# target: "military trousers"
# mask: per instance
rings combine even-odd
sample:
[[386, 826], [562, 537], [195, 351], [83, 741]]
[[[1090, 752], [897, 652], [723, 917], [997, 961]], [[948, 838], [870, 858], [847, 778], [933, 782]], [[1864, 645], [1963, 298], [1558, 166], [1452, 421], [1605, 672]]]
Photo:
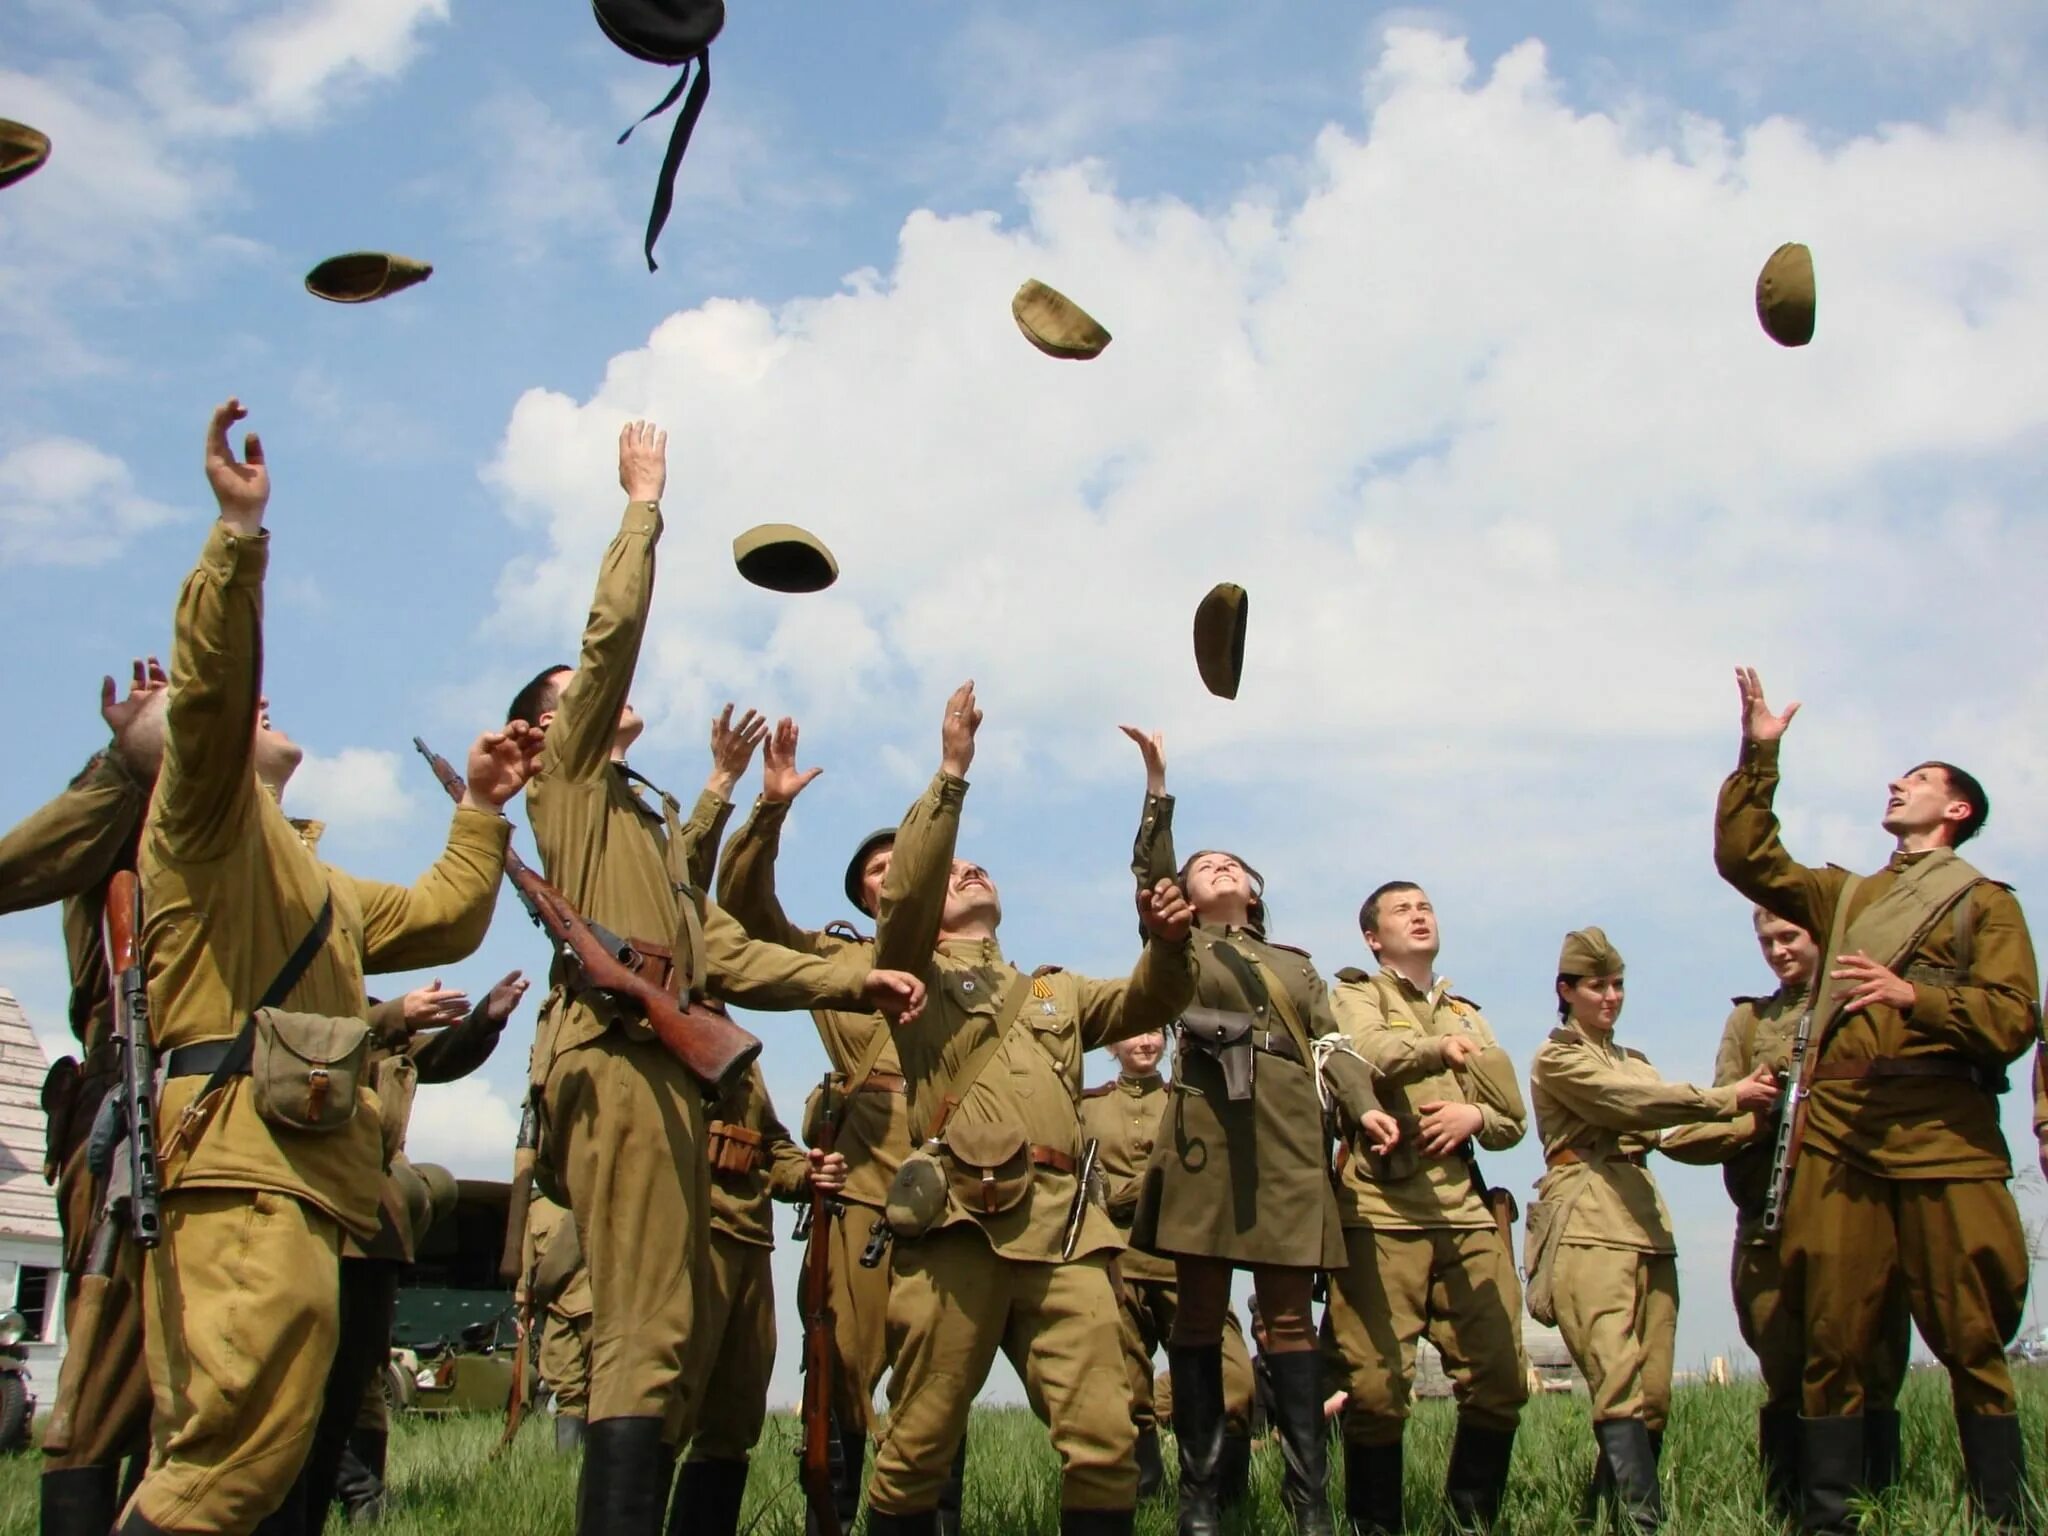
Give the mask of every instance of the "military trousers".
[[1528, 1372], [1521, 1336], [1522, 1297], [1515, 1263], [1495, 1227], [1409, 1230], [1346, 1228], [1347, 1266], [1331, 1276], [1329, 1317], [1346, 1369], [1345, 1439], [1361, 1445], [1398, 1445], [1410, 1413], [1418, 1341], [1426, 1336], [1438, 1349], [1457, 1402], [1460, 1419], [1484, 1428], [1513, 1432], [1528, 1394]]
[[1559, 1246], [1554, 1279], [1558, 1329], [1572, 1358], [1587, 1381], [1593, 1421], [1640, 1418], [1654, 1431], [1665, 1428], [1670, 1410], [1679, 1293], [1675, 1255], [1567, 1242]]
[[707, 1263], [697, 1302], [696, 1371], [704, 1381], [703, 1400], [709, 1406], [688, 1446], [687, 1460], [745, 1460], [761, 1436], [776, 1351], [775, 1308], [770, 1248], [758, 1244], [742, 1242], [714, 1229], [709, 1236]]
[[593, 1293], [588, 1416], [593, 1422], [614, 1417], [661, 1418], [664, 1443], [675, 1448], [687, 1438], [702, 1402], [701, 1383], [685, 1370], [695, 1319], [695, 1278], [702, 1264], [709, 1199], [703, 1092], [681, 1063], [655, 1042], [632, 1040], [617, 1029], [554, 1056], [544, 1088], [544, 1154], [558, 1189], [545, 1191], [571, 1209]]
[[858, 1260], [882, 1217], [878, 1210], [848, 1202], [832, 1220], [830, 1241], [830, 1305], [836, 1366], [834, 1413], [841, 1428], [848, 1432], [857, 1429], [872, 1434], [875, 1427], [874, 1395], [888, 1366], [888, 1304], [893, 1271], [893, 1244], [885, 1247], [878, 1265], [863, 1269]]
[[933, 1510], [966, 1430], [969, 1411], [1000, 1348], [1022, 1378], [1034, 1410], [1048, 1423], [1062, 1469], [1062, 1509], [1128, 1511], [1136, 1501], [1135, 1437], [1107, 1256], [1097, 1255], [1063, 1263], [1013, 1260], [998, 1256], [979, 1227], [961, 1222], [899, 1246], [889, 1302], [890, 1415], [877, 1447], [869, 1493], [870, 1507], [892, 1515]]
[[1871, 1359], [1880, 1352], [1894, 1283], [1902, 1282], [1907, 1308], [1930, 1349], [1949, 1372], [1956, 1413], [2011, 1415], [2018, 1410], [2005, 1350], [2022, 1321], [2030, 1264], [2025, 1235], [2011, 1194], [2003, 1180], [1884, 1179], [1809, 1150], [1800, 1161], [1787, 1205], [1783, 1250], [1784, 1284], [1800, 1305], [1805, 1334], [1803, 1410], [1810, 1417], [1857, 1415], [1876, 1405]]
[[[1767, 1395], [1766, 1410], [1794, 1414], [1801, 1413], [1807, 1344], [1798, 1299], [1788, 1293], [1784, 1280], [1784, 1263], [1777, 1238], [1747, 1242], [1738, 1239], [1732, 1254], [1732, 1287], [1737, 1319], [1744, 1340], [1757, 1358]], [[1911, 1321], [1902, 1281], [1894, 1280], [1871, 1348], [1862, 1357], [1862, 1372], [1866, 1403], [1871, 1410], [1893, 1409], [1910, 1363]]]
[[[1156, 1428], [1161, 1421], [1171, 1422], [1170, 1387], [1164, 1409], [1158, 1405], [1152, 1364], [1157, 1352], [1171, 1340], [1179, 1293], [1173, 1280], [1119, 1280], [1119, 1316], [1121, 1340], [1130, 1387], [1133, 1425], [1140, 1431]], [[1222, 1346], [1225, 1434], [1246, 1435], [1250, 1434], [1254, 1392], [1252, 1365], [1235, 1309], [1226, 1313]]]
[[288, 1195], [260, 1190], [202, 1188], [167, 1192], [162, 1201], [163, 1239], [144, 1264], [144, 1340], [153, 1395], [151, 1464], [128, 1507], [165, 1531], [242, 1536], [285, 1500], [311, 1447], [339, 1334], [339, 1226], [328, 1216]]
[[538, 1375], [554, 1398], [553, 1411], [560, 1416], [587, 1417], [589, 1407], [591, 1314], [568, 1317], [551, 1309], [542, 1317], [537, 1362]]

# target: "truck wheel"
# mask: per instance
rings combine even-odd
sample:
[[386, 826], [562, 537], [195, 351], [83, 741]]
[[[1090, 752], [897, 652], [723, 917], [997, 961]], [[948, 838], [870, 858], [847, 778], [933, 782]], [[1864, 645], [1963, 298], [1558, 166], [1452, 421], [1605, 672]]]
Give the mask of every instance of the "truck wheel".
[[398, 1361], [387, 1361], [383, 1375], [382, 1386], [388, 1412], [393, 1416], [413, 1408], [417, 1401], [417, 1386], [412, 1376]]
[[8, 1453], [27, 1448], [29, 1442], [33, 1401], [28, 1392], [26, 1382], [20, 1375], [0, 1373], [0, 1453]]

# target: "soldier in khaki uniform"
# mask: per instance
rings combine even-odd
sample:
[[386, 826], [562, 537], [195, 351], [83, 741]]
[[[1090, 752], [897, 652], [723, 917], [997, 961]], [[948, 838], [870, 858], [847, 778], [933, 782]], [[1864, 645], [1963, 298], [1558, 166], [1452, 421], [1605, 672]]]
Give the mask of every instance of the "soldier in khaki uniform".
[[[1719, 1165], [1738, 1212], [1731, 1270], [1736, 1316], [1745, 1339], [1758, 1358], [1768, 1397], [1759, 1412], [1759, 1458], [1771, 1504], [1786, 1519], [1799, 1515], [1799, 1420], [1806, 1345], [1797, 1308], [1784, 1289], [1778, 1237], [1762, 1229], [1778, 1118], [1744, 1114], [1731, 1121], [1694, 1124], [1669, 1131], [1659, 1149], [1678, 1162]], [[1765, 960], [1781, 984], [1767, 997], [1736, 997], [1716, 1058], [1715, 1085], [1734, 1083], [1764, 1065], [1785, 1071], [1801, 1019], [1811, 1004], [1819, 957], [1818, 943], [1804, 930], [1757, 907], [1752, 924]], [[1866, 1488], [1878, 1494], [1896, 1482], [1900, 1462], [1900, 1419], [1895, 1404], [1910, 1358], [1910, 1319], [1902, 1286], [1895, 1286], [1888, 1318], [1865, 1365]]]
[[[1165, 1044], [1163, 1033], [1148, 1032], [1107, 1046], [1122, 1069], [1116, 1079], [1085, 1091], [1080, 1107], [1083, 1137], [1097, 1141], [1108, 1212], [1128, 1241], [1146, 1167], [1157, 1140], [1168, 1099], [1167, 1082], [1157, 1069]], [[1141, 1500], [1159, 1492], [1163, 1481], [1152, 1363], [1156, 1352], [1170, 1340], [1179, 1303], [1173, 1261], [1127, 1247], [1116, 1263], [1122, 1339], [1130, 1382]], [[1243, 1499], [1248, 1481], [1253, 1400], [1252, 1364], [1234, 1308], [1226, 1314], [1222, 1351], [1225, 1427], [1221, 1500], [1227, 1508]]]
[[[271, 725], [260, 685], [268, 475], [253, 433], [244, 464], [227, 447], [227, 427], [245, 413], [231, 400], [213, 413], [205, 463], [221, 512], [176, 609], [165, 759], [139, 848], [153, 1034], [165, 1078], [160, 1097], [164, 1238], [144, 1263], [145, 1345], [154, 1397], [152, 1460], [120, 1530], [246, 1533], [287, 1495], [310, 1445], [339, 1326], [338, 1259], [343, 1235], [375, 1236], [385, 1154], [377, 1100], [358, 1084], [340, 1125], [319, 1134], [278, 1126], [259, 1107], [255, 1078], [236, 1072], [233, 1046], [263, 995], [278, 989], [295, 1015], [265, 1015], [269, 1033], [306, 1033], [305, 1015], [360, 1019], [366, 1011], [363, 972], [459, 961], [481, 943], [492, 916], [510, 828], [498, 808], [525, 783], [534, 744], [524, 731], [485, 734], [468, 753], [466, 798], [453, 814], [445, 853], [411, 888], [354, 878], [316, 859], [312, 828], [287, 821], [276, 799], [301, 752]], [[296, 985], [280, 987], [295, 951], [307, 956]], [[305, 1078], [303, 1114], [327, 1097]]]
[[1622, 1047], [1612, 1037], [1623, 1003], [1623, 959], [1598, 927], [1568, 933], [1561, 949], [1556, 987], [1562, 1021], [1531, 1063], [1531, 1094], [1546, 1166], [1527, 1228], [1531, 1309], [1542, 1322], [1554, 1321], [1589, 1387], [1598, 1455], [1586, 1505], [1589, 1520], [1606, 1497], [1617, 1498], [1636, 1531], [1654, 1531], [1664, 1519], [1657, 1463], [1669, 1410], [1678, 1300], [1675, 1245], [1667, 1209], [1646, 1164], [1663, 1128], [1768, 1108], [1778, 1091], [1768, 1066], [1735, 1084], [1708, 1089], [1664, 1080], [1640, 1052]]
[[1867, 877], [1797, 864], [1783, 848], [1774, 809], [1780, 740], [1798, 706], [1773, 714], [1754, 671], [1738, 671], [1743, 724], [1741, 761], [1720, 792], [1714, 853], [1722, 876], [1748, 899], [1825, 940], [1802, 1144], [1785, 1211], [1782, 1256], [1785, 1286], [1798, 1300], [1806, 1336], [1801, 1462], [1807, 1528], [1848, 1528], [1850, 1499], [1865, 1477], [1866, 1372], [1884, 1331], [1894, 1283], [1902, 1278], [1918, 1329], [1949, 1372], [1969, 1488], [1981, 1516], [1994, 1523], [2024, 1524], [2024, 1448], [2005, 1349], [2020, 1324], [2030, 1265], [2024, 1233], [2009, 1188], [2012, 1167], [1997, 1115], [2005, 1070], [2038, 1039], [2040, 992], [2034, 952], [2019, 902], [1955, 853], [1985, 823], [1989, 802], [1976, 779], [1947, 763], [1923, 762], [1891, 783], [1882, 823], [1898, 844], [1887, 867]]
[[1361, 930], [1380, 967], [1372, 975], [1347, 967], [1332, 998], [1335, 1015], [1360, 1055], [1376, 1070], [1380, 1102], [1400, 1123], [1400, 1143], [1386, 1155], [1366, 1151], [1348, 1156], [1339, 1188], [1349, 1263], [1332, 1281], [1329, 1316], [1349, 1374], [1345, 1421], [1347, 1507], [1359, 1536], [1402, 1529], [1404, 1431], [1414, 1382], [1416, 1342], [1425, 1335], [1438, 1347], [1458, 1403], [1458, 1424], [1446, 1477], [1446, 1499], [1460, 1529], [1490, 1528], [1499, 1514], [1528, 1379], [1521, 1341], [1521, 1292], [1515, 1257], [1492, 1209], [1473, 1146], [1501, 1152], [1521, 1142], [1528, 1119], [1514, 1068], [1482, 1014], [1433, 970], [1442, 942], [1434, 908], [1421, 886], [1392, 880], [1370, 894], [1359, 913]]
[[[578, 1526], [588, 1536], [651, 1536], [663, 1526], [675, 1452], [694, 1426], [701, 1385], [685, 1371], [708, 1199], [701, 1087], [634, 1010], [581, 985], [570, 963], [558, 956], [536, 1038], [532, 1069], [542, 1131], [536, 1179], [571, 1210], [594, 1294], [591, 1400], [579, 1491]], [[666, 474], [665, 436], [646, 423], [630, 423], [620, 434], [620, 479], [629, 499], [620, 528], [603, 558], [578, 666], [543, 670], [514, 698], [510, 715], [542, 725], [547, 744], [527, 798], [529, 818], [547, 877], [582, 915], [625, 939], [670, 989], [763, 1009], [888, 1007], [914, 1011], [922, 1002], [922, 983], [871, 971], [861, 959], [829, 960], [750, 940], [693, 882], [677, 802], [663, 793], [658, 810], [643, 799], [624, 756], [643, 726], [628, 697], [650, 606]], [[648, 1243], [652, 1233], [677, 1234], [676, 1242]]]
[[[84, 1059], [65, 1057], [52, 1065], [41, 1095], [49, 1126], [44, 1175], [55, 1182], [64, 1256], [66, 1327], [71, 1330], [78, 1284], [84, 1273], [105, 1191], [86, 1166], [87, 1135], [107, 1096], [120, 1092], [120, 1059], [112, 1038], [111, 974], [101, 934], [107, 887], [116, 872], [134, 868], [135, 845], [162, 754], [165, 679], [159, 664], [137, 662], [128, 697], [117, 701], [111, 677], [103, 685], [101, 710], [113, 737], [61, 794], [0, 838], [0, 912], [22, 911], [60, 901], [71, 977], [69, 1017]], [[138, 1252], [122, 1241], [103, 1295], [98, 1333], [89, 1350], [71, 1350], [57, 1388], [61, 1417], [75, 1425], [71, 1443], [61, 1449], [45, 1441], [39, 1501], [42, 1536], [103, 1536], [117, 1513], [122, 1459], [133, 1455], [135, 1476], [146, 1453], [150, 1395], [142, 1348]]]
[[[942, 1144], [921, 1167], [944, 1181], [920, 1209], [930, 1228], [912, 1241], [901, 1230], [889, 1305], [891, 1415], [876, 1456], [867, 1529], [874, 1536], [935, 1531], [934, 1503], [982, 1382], [999, 1347], [1014, 1363], [1062, 1458], [1061, 1529], [1072, 1536], [1130, 1532], [1135, 1497], [1134, 1442], [1109, 1265], [1121, 1242], [1107, 1215], [1077, 1188], [1079, 1074], [1085, 1049], [1166, 1026], [1192, 998], [1194, 973], [1186, 941], [1191, 912], [1168, 882], [1139, 894], [1138, 906], [1148, 940], [1128, 981], [1094, 981], [1054, 970], [1027, 977], [1007, 961], [996, 938], [1001, 902], [985, 870], [953, 856], [979, 715], [971, 682], [949, 700], [940, 771], [900, 826], [880, 901], [875, 958], [884, 965], [922, 968], [933, 994], [924, 1019], [894, 1028], [915, 1127]], [[1062, 1254], [1074, 1212], [1079, 1216], [1070, 1259]]]
[[[589, 1343], [593, 1305], [588, 1275], [578, 1252], [572, 1261], [557, 1259], [549, 1294], [532, 1298], [542, 1311], [536, 1364], [540, 1381], [552, 1397], [557, 1452], [579, 1449], [583, 1440], [589, 1401]], [[525, 1236], [524, 1283], [533, 1286], [553, 1243], [562, 1242], [564, 1254], [576, 1246], [574, 1225], [566, 1208], [536, 1193], [529, 1203]]]
[[[1324, 1536], [1333, 1529], [1327, 1498], [1328, 1438], [1312, 1292], [1316, 1271], [1342, 1268], [1345, 1242], [1332, 1185], [1313, 1041], [1337, 1033], [1324, 984], [1305, 953], [1266, 939], [1262, 880], [1240, 858], [1217, 849], [1189, 857], [1177, 876], [1196, 912], [1197, 1001], [1209, 1019], [1237, 1038], [1223, 1049], [1181, 1020], [1166, 1127], [1154, 1149], [1133, 1231], [1135, 1246], [1175, 1260], [1179, 1305], [1169, 1356], [1180, 1467], [1179, 1520], [1183, 1536], [1209, 1536], [1218, 1529], [1224, 1410], [1220, 1350], [1232, 1272], [1249, 1268], [1270, 1344], [1265, 1353], [1273, 1382], [1284, 1465], [1283, 1500], [1303, 1536]], [[1171, 797], [1166, 793], [1163, 739], [1125, 726], [1145, 759], [1148, 795], [1131, 866], [1141, 889], [1175, 873]], [[1234, 1082], [1225, 1064], [1233, 1056], [1246, 1071]]]
[[[867, 1440], [874, 1425], [873, 1398], [888, 1364], [887, 1313], [894, 1258], [886, 1246], [875, 1265], [859, 1263], [882, 1218], [891, 1179], [914, 1142], [904, 1076], [888, 1023], [880, 1013], [820, 1009], [811, 1014], [833, 1069], [839, 1114], [833, 1145], [847, 1160], [848, 1174], [831, 1227], [830, 1306], [837, 1371], [834, 1415], [840, 1448], [831, 1472], [839, 1522], [849, 1528], [857, 1515]], [[800, 928], [787, 916], [775, 891], [775, 867], [783, 824], [796, 797], [824, 770], [797, 768], [798, 726], [785, 717], [763, 746], [762, 794], [719, 858], [717, 900], [751, 936], [824, 957], [859, 955], [872, 963], [873, 941], [842, 921], [818, 930]], [[872, 920], [895, 839], [894, 827], [871, 834], [854, 852], [842, 881], [849, 903]], [[941, 1536], [958, 1532], [967, 1448], [964, 1436], [936, 1506]], [[815, 1134], [807, 1113], [805, 1135]]]

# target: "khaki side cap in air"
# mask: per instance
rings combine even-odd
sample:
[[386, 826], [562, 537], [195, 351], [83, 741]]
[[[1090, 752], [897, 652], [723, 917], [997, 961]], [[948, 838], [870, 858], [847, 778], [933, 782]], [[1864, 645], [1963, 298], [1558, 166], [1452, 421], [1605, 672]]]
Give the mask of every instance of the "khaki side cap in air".
[[817, 537], [799, 526], [787, 524], [762, 524], [741, 533], [733, 542], [733, 557], [740, 574], [752, 584], [777, 592], [804, 593], [819, 591], [831, 586], [838, 576], [838, 566], [831, 552]]
[[36, 171], [49, 159], [52, 143], [46, 134], [25, 124], [0, 118], [0, 189], [11, 185]]
[[1193, 635], [1196, 662], [1204, 685], [1213, 694], [1226, 699], [1235, 699], [1241, 681], [1248, 616], [1248, 595], [1243, 587], [1228, 582], [1217, 584], [1202, 600], [1195, 613]]
[[1756, 284], [1756, 310], [1763, 329], [1775, 341], [1788, 348], [1807, 345], [1814, 335], [1817, 309], [1816, 283], [1810, 248], [1800, 243], [1786, 243], [1777, 248], [1763, 266]]
[[335, 303], [363, 303], [383, 298], [425, 281], [433, 272], [431, 264], [403, 256], [377, 252], [354, 252], [325, 259], [313, 268], [305, 279], [305, 288], [315, 296]]
[[1078, 305], [1053, 288], [1034, 279], [1025, 281], [1013, 298], [1012, 313], [1021, 331], [1033, 346], [1046, 355], [1061, 360], [1086, 360], [1096, 358], [1112, 340], [1110, 333]]

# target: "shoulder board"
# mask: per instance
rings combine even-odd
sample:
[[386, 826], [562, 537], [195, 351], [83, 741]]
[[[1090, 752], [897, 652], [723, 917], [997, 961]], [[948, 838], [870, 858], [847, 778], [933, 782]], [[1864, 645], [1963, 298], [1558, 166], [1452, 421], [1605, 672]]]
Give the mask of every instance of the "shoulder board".
[[1736, 1007], [1748, 1006], [1754, 1008], [1766, 1000], [1757, 996], [1743, 995], [1736, 995], [1731, 998], [1731, 1004]]
[[1045, 964], [1037, 967], [1031, 973], [1034, 979], [1041, 978], [1062, 972], [1063, 967], [1053, 964]]
[[1113, 1094], [1116, 1089], [1116, 1082], [1112, 1080], [1084, 1090], [1081, 1096], [1086, 1099], [1100, 1098]]
[[826, 925], [824, 932], [834, 937], [853, 942], [863, 943], [870, 942], [869, 936], [862, 933], [849, 922], [842, 919], [836, 919]]
[[1630, 1059], [1648, 1063], [1648, 1059], [1645, 1053], [1640, 1050], [1630, 1047], [1623, 1047], [1623, 1055]]
[[1348, 966], [1340, 969], [1334, 974], [1339, 982], [1355, 984], [1368, 984], [1372, 974], [1358, 967]]
[[1585, 1043], [1579, 1034], [1562, 1025], [1551, 1031], [1547, 1038], [1547, 1043], [1563, 1046]]
[[1829, 862], [1825, 867], [1830, 870], [1847, 875], [1853, 875], [1855, 872], [1844, 866], [1831, 862]]
[[1268, 939], [1264, 941], [1267, 947], [1284, 951], [1300, 956], [1305, 959], [1312, 959], [1310, 952], [1300, 947]]
[[1446, 993], [1445, 998], [1452, 1006], [1455, 1011], [1461, 1014], [1483, 1012], [1481, 1006], [1475, 1001], [1459, 995]]

